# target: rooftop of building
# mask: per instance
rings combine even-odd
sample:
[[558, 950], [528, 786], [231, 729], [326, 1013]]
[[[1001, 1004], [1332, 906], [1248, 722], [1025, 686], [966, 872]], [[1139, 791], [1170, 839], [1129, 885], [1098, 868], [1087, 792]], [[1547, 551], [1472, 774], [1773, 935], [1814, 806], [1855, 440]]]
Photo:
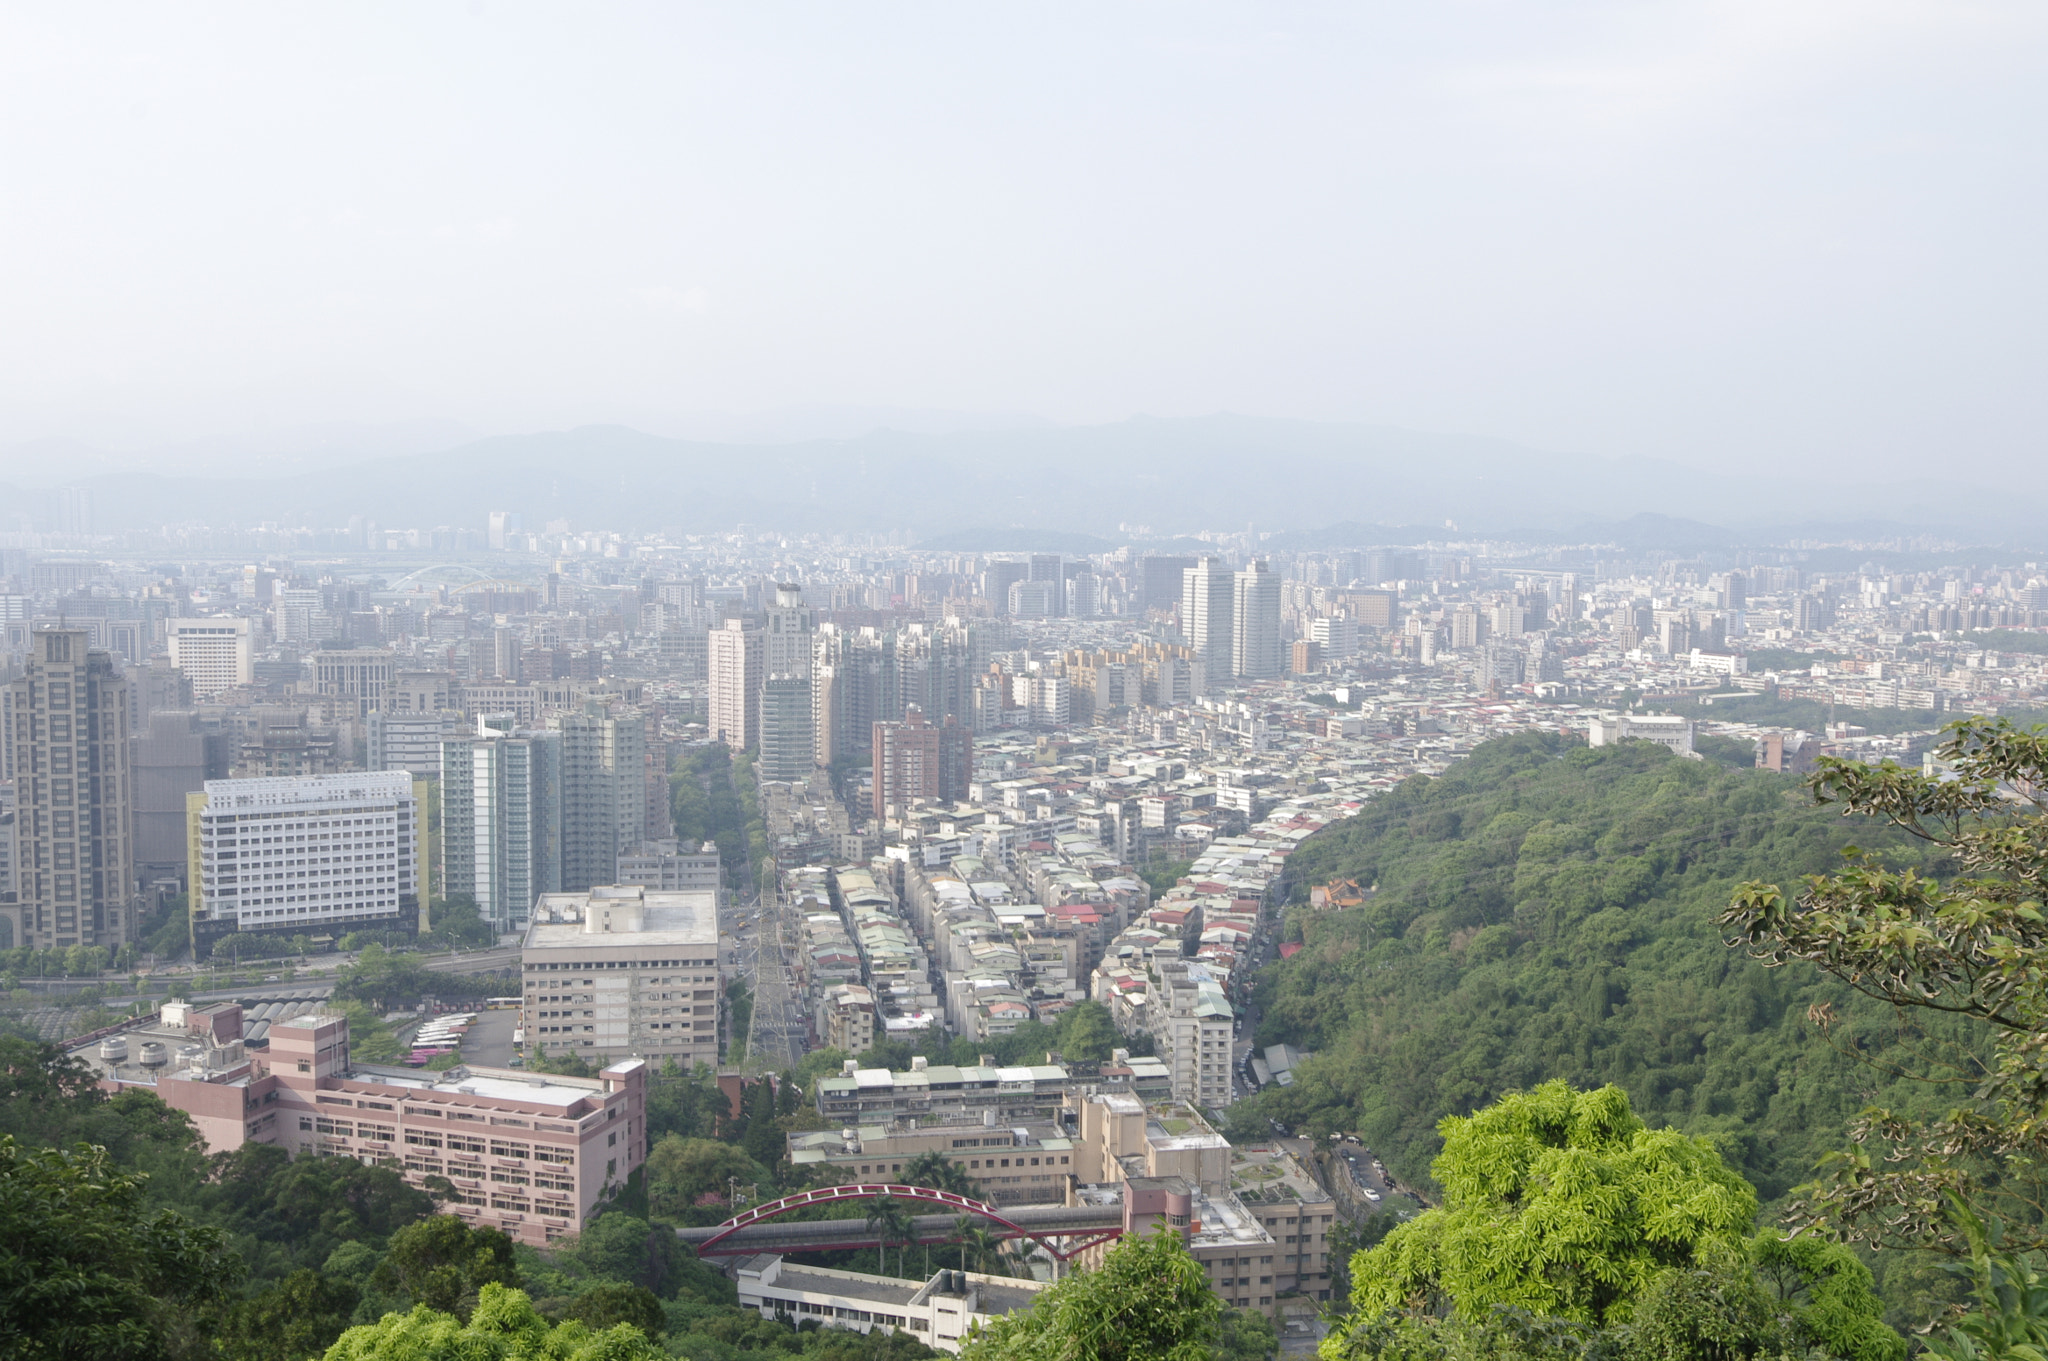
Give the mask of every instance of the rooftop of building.
[[599, 945], [716, 947], [718, 929], [717, 892], [710, 890], [666, 891], [631, 885], [596, 887], [586, 892], [543, 894], [536, 904], [524, 943], [526, 949], [569, 949]]
[[1154, 1106], [1147, 1111], [1146, 1132], [1148, 1142], [1163, 1150], [1176, 1151], [1203, 1149], [1230, 1148], [1229, 1141], [1209, 1126], [1195, 1110], [1181, 1103], [1168, 1103]]
[[363, 798], [410, 797], [415, 778], [409, 771], [390, 771], [355, 771], [324, 775], [264, 776], [204, 781], [203, 787], [210, 812], [245, 810], [257, 812], [287, 804], [304, 803], [340, 803]]
[[976, 1311], [985, 1315], [1003, 1315], [1029, 1308], [1045, 1285], [1041, 1282], [978, 1273], [941, 1270], [925, 1282], [909, 1282], [861, 1273], [791, 1264], [776, 1254], [759, 1254], [739, 1261], [735, 1270], [758, 1277], [776, 1289], [835, 1296], [903, 1308], [934, 1297], [961, 1298], [955, 1284], [964, 1280], [974, 1298]]
[[1255, 1207], [1276, 1202], [1319, 1204], [1329, 1202], [1332, 1198], [1311, 1173], [1294, 1155], [1274, 1145], [1252, 1145], [1232, 1148], [1230, 1189], [1247, 1204]]
[[[603, 1079], [540, 1074], [522, 1070], [473, 1067], [460, 1067], [437, 1073], [413, 1069], [357, 1064], [346, 1074], [348, 1080], [429, 1093], [472, 1095], [492, 1100], [566, 1108], [606, 1095]], [[644, 1061], [635, 1058], [604, 1071], [615, 1072]]]
[[1014, 1067], [931, 1065], [910, 1070], [862, 1069], [820, 1078], [820, 1089], [832, 1091], [877, 1090], [892, 1088], [943, 1089], [957, 1087], [982, 1087], [993, 1088], [1065, 1081], [1069, 1076], [1068, 1068], [1058, 1065], [1018, 1066]]
[[134, 1085], [153, 1085], [160, 1081], [189, 1080], [244, 1084], [255, 1074], [237, 1024], [237, 1037], [224, 1043], [212, 1041], [175, 1012], [168, 1018], [163, 1012], [68, 1047], [66, 1055], [85, 1064], [99, 1078]]
[[[1185, 1188], [1191, 1196], [1189, 1248], [1194, 1249], [1237, 1244], [1253, 1245], [1274, 1243], [1273, 1239], [1256, 1217], [1235, 1195], [1214, 1196], [1181, 1178], [1172, 1178], [1174, 1182]], [[1124, 1202], [1125, 1182], [1080, 1185], [1072, 1192], [1077, 1205], [1102, 1208], [1118, 1207]]]
[[1274, 1240], [1251, 1211], [1235, 1195], [1213, 1196], [1198, 1187], [1192, 1187], [1190, 1249], [1231, 1244], [1272, 1244]]
[[973, 1295], [975, 1311], [984, 1315], [1006, 1315], [1030, 1308], [1039, 1294], [1049, 1283], [977, 1273], [941, 1272], [920, 1291], [920, 1297], [934, 1296], [956, 1298], [962, 1297], [952, 1286], [952, 1281], [963, 1276]]
[[[200, 1008], [173, 1002], [153, 1016], [73, 1046], [69, 1052], [102, 1078], [133, 1085], [154, 1085], [161, 1081], [192, 1080], [238, 1085], [260, 1076], [263, 1069], [244, 1048], [242, 1007], [231, 1004]], [[567, 1109], [581, 1101], [604, 1100], [606, 1084], [601, 1077], [579, 1078], [500, 1068], [460, 1067], [441, 1072], [356, 1063], [341, 1075], [345, 1080], [406, 1089], [422, 1093], [438, 1092]], [[332, 1013], [314, 1011], [277, 1020], [270, 1030], [316, 1029], [345, 1019]], [[228, 1038], [212, 1039], [208, 1021], [219, 1014]], [[610, 1066], [606, 1073], [621, 1074], [644, 1061], [632, 1058]]]
[[739, 1271], [771, 1278], [773, 1286], [779, 1290], [831, 1295], [901, 1308], [908, 1306], [922, 1291], [923, 1283], [898, 1280], [867, 1274], [791, 1264], [774, 1254], [759, 1254], [741, 1261]]

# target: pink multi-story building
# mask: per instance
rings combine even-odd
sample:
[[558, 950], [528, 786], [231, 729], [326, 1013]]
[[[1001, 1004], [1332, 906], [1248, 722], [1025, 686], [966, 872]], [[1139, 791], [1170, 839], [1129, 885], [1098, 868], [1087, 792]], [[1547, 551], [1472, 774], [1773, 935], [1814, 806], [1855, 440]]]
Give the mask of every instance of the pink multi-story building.
[[279, 1144], [297, 1156], [347, 1156], [400, 1169], [411, 1184], [446, 1178], [440, 1199], [446, 1211], [536, 1245], [576, 1231], [643, 1161], [647, 1144], [644, 1061], [628, 1058], [589, 1079], [469, 1066], [438, 1073], [349, 1063], [347, 1020], [339, 1015], [306, 1015], [272, 1024], [267, 1052], [244, 1049], [239, 1006], [196, 1009], [170, 1003], [155, 1021], [83, 1045], [75, 1055], [94, 1065], [108, 1089], [142, 1085], [193, 1118], [212, 1153], [253, 1142]]

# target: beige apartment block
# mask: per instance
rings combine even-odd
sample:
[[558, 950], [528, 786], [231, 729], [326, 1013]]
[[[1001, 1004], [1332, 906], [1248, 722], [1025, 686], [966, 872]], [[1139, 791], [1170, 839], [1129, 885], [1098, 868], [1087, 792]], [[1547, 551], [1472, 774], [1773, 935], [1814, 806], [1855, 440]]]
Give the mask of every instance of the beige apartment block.
[[634, 885], [612, 885], [581, 892], [543, 894], [535, 906], [523, 948], [522, 1020], [529, 1049], [540, 1054], [573, 1053], [592, 1061], [631, 1057], [717, 1066], [719, 1009], [716, 892], [661, 892]]
[[1063, 1202], [1074, 1179], [1074, 1144], [1057, 1123], [1031, 1122], [1010, 1126], [991, 1119], [924, 1123], [914, 1119], [828, 1131], [807, 1131], [787, 1135], [792, 1166], [826, 1172], [826, 1180], [840, 1184], [901, 1177], [907, 1164], [925, 1153], [939, 1153], [955, 1165], [971, 1183], [973, 1196], [994, 1204], [1055, 1204]]
[[825, 997], [826, 1047], [852, 1054], [864, 1053], [872, 1049], [875, 1041], [875, 1000], [872, 992], [866, 985], [849, 983], [837, 985], [827, 990]]

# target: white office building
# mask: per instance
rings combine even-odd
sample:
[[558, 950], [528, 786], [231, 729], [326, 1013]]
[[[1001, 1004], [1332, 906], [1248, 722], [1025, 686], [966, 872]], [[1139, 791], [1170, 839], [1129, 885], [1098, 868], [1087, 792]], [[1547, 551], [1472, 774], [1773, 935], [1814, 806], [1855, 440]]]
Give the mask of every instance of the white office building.
[[1311, 620], [1309, 637], [1320, 646], [1324, 658], [1339, 659], [1353, 657], [1358, 651], [1358, 626], [1355, 620], [1341, 616], [1323, 616]]
[[279, 642], [298, 644], [316, 643], [328, 635], [329, 621], [326, 616], [323, 593], [316, 589], [279, 587], [272, 592], [273, 634]]
[[678, 840], [671, 838], [646, 842], [620, 854], [617, 883], [668, 892], [695, 891], [716, 894], [721, 886], [721, 860], [715, 842], [706, 841], [694, 851], [685, 851]]
[[365, 928], [407, 928], [415, 925], [426, 880], [425, 785], [406, 771], [385, 771], [322, 776], [215, 780], [188, 797], [188, 834], [195, 931], [204, 936], [260, 930], [339, 932]]
[[253, 659], [250, 621], [245, 618], [220, 617], [193, 619], [173, 619], [166, 621], [166, 637], [171, 663], [187, 678], [195, 701], [253, 682]]
[[1285, 673], [1285, 652], [1281, 630], [1281, 582], [1261, 559], [1234, 575], [1232, 670], [1239, 677], [1249, 679], [1276, 679]]
[[1148, 990], [1146, 1012], [1171, 1068], [1174, 1099], [1205, 1108], [1219, 1110], [1231, 1103], [1234, 1015], [1223, 986], [1209, 966], [1195, 961], [1171, 960], [1155, 962]]
[[775, 588], [775, 603], [766, 609], [764, 623], [764, 667], [768, 674], [807, 674], [812, 662], [817, 625], [816, 610], [805, 602], [800, 585], [780, 582]]
[[1692, 756], [1695, 752], [1695, 723], [1677, 715], [1595, 714], [1588, 723], [1588, 744], [1593, 747], [1613, 745], [1626, 740], [1642, 740], [1657, 743], [1681, 755]]
[[1206, 556], [1182, 571], [1181, 628], [1188, 645], [1201, 655], [1206, 665], [1206, 675], [1213, 681], [1233, 674], [1232, 658], [1234, 594], [1231, 568], [1220, 559]]

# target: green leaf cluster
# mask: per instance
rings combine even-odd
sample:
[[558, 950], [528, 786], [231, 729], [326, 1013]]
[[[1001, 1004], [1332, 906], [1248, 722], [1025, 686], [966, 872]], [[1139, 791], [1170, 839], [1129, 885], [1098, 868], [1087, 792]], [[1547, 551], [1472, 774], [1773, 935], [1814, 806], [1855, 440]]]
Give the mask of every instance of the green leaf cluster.
[[666, 1356], [641, 1330], [623, 1321], [599, 1332], [576, 1320], [550, 1325], [523, 1292], [497, 1283], [484, 1285], [478, 1305], [467, 1322], [422, 1303], [405, 1314], [389, 1313], [376, 1323], [349, 1329], [325, 1352], [326, 1361], [655, 1361]]
[[1812, 781], [1817, 801], [1938, 850], [1949, 876], [1925, 871], [1887, 848], [1864, 850], [1838, 873], [1808, 875], [1795, 897], [1762, 881], [1743, 885], [1722, 919], [1759, 958], [1775, 966], [1809, 965], [1911, 1025], [1918, 1016], [1967, 1027], [1972, 1042], [1921, 1048], [1900, 1071], [1950, 1100], [1934, 1112], [1872, 1101], [1849, 1129], [1854, 1145], [1830, 1159], [1822, 1180], [1793, 1207], [1798, 1221], [1821, 1231], [1884, 1246], [1929, 1247], [1960, 1254], [1967, 1237], [1953, 1210], [1957, 1204], [2000, 1220], [2011, 1247], [2048, 1249], [2048, 914], [2042, 907], [2048, 860], [2048, 737], [2005, 721], [1976, 719], [1955, 724], [1940, 753], [1950, 772], [1939, 779], [1889, 763], [1874, 767], [1826, 759]]
[[413, 1008], [427, 996], [449, 999], [486, 997], [509, 986], [504, 975], [439, 973], [427, 969], [423, 955], [408, 951], [389, 951], [374, 942], [364, 946], [355, 962], [339, 972], [333, 996], [339, 1002], [358, 1001], [378, 1012]]
[[1472, 1117], [1447, 1119], [1435, 1172], [1445, 1203], [1396, 1229], [1351, 1261], [1353, 1313], [1339, 1320], [1323, 1347], [1324, 1358], [1517, 1355], [1643, 1361], [1791, 1355], [1861, 1361], [1904, 1361], [1905, 1341], [1884, 1324], [1869, 1270], [1840, 1245], [1753, 1231], [1756, 1196], [1707, 1141], [1643, 1125], [1617, 1087], [1582, 1092], [1557, 1081], [1505, 1099]]
[[1353, 1303], [1368, 1317], [1397, 1310], [1419, 1295], [1440, 1295], [1467, 1314], [1504, 1304], [1548, 1316], [1602, 1323], [1623, 1319], [1656, 1277], [1667, 1269], [1699, 1267], [1734, 1249], [1749, 1231], [1756, 1212], [1755, 1194], [1706, 1141], [1644, 1126], [1618, 1087], [1579, 1093], [1560, 1080], [1509, 1097], [1469, 1118], [1449, 1117], [1443, 1123], [1444, 1149], [1432, 1168], [1445, 1202], [1401, 1227], [1353, 1263]]
[[1220, 1300], [1208, 1285], [1202, 1268], [1175, 1236], [1163, 1230], [1150, 1236], [1122, 1238], [1096, 1270], [1073, 1274], [1040, 1294], [1028, 1312], [1005, 1316], [980, 1329], [961, 1347], [961, 1361], [1209, 1361], [1219, 1336]]

